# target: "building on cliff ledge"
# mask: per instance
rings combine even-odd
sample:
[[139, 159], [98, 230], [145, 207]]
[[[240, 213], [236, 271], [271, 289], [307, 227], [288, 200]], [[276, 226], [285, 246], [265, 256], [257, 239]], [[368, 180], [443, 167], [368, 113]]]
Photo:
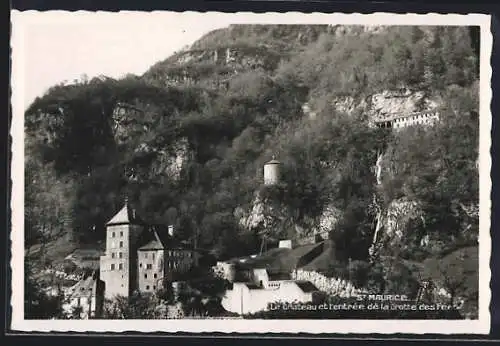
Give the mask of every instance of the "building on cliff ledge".
[[425, 112], [420, 112], [408, 114], [398, 114], [392, 115], [379, 119], [375, 120], [376, 127], [397, 129], [418, 125], [423, 126], [428, 125], [432, 125], [439, 120], [439, 113], [436, 111], [423, 111]]
[[159, 225], [153, 226], [147, 224], [139, 218], [130, 205], [126, 204], [106, 225], [106, 248], [105, 253], [100, 259], [100, 277], [104, 284], [105, 297], [110, 300], [117, 296], [129, 297], [135, 290], [152, 293], [159, 289], [163, 288], [165, 281], [170, 281], [190, 270], [193, 266], [197, 265], [197, 253], [187, 244], [179, 242], [175, 239], [173, 227], [166, 228]]

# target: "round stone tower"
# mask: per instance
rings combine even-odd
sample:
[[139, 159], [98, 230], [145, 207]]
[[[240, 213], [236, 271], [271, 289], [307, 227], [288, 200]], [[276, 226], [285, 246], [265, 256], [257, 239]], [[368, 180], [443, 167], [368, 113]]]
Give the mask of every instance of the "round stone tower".
[[273, 159], [265, 164], [264, 167], [264, 184], [267, 185], [274, 185], [279, 183], [280, 175], [280, 167], [281, 163], [275, 159], [273, 155]]

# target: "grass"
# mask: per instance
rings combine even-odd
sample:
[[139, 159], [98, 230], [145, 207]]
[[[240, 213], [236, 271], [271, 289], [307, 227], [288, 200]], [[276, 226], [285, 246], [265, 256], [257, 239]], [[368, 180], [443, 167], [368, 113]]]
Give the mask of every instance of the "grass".
[[63, 234], [63, 235], [53, 240], [47, 242], [44, 247], [40, 244], [36, 244], [25, 250], [25, 258], [28, 259], [35, 258], [39, 258], [42, 254], [42, 250], [44, 253], [44, 261], [53, 265], [62, 263], [64, 260], [64, 258], [74, 251], [79, 246], [66, 235], [68, 234]]

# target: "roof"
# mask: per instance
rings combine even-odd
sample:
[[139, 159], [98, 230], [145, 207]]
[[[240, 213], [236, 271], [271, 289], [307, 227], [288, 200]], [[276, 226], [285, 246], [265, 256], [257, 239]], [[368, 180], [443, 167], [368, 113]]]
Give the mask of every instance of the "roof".
[[87, 259], [94, 258], [99, 259], [103, 252], [99, 249], [84, 249], [78, 248], [80, 249], [75, 249], [75, 251], [66, 257], [66, 259], [77, 258]]
[[149, 250], [159, 250], [164, 249], [164, 247], [160, 241], [155, 239], [153, 240], [152, 240], [146, 244], [140, 247], [138, 250], [142, 251]]
[[270, 264], [278, 257], [291, 250], [287, 248], [273, 248], [268, 251], [258, 255], [235, 258], [233, 258], [225, 262], [235, 264], [241, 267], [248, 267], [249, 269], [258, 268], [266, 268]]
[[126, 202], [125, 204], [121, 210], [117, 213], [115, 215], [106, 225], [110, 225], [131, 224], [144, 224], [136, 214], [132, 207], [130, 207]]
[[168, 234], [168, 230], [165, 226], [157, 225], [150, 228], [150, 235], [146, 237], [150, 239], [143, 245], [139, 247], [139, 250], [145, 251], [146, 250], [159, 250], [167, 248], [168, 249], [180, 249], [191, 250], [190, 245], [183, 242], [179, 241], [173, 237]]
[[270, 263], [269, 267], [270, 271], [275, 272], [290, 272], [296, 268], [301, 266], [301, 259], [308, 255], [316, 248], [321, 246], [322, 243], [318, 243], [314, 244], [310, 244], [299, 246], [293, 249], [280, 248], [283, 250], [289, 250], [287, 251], [283, 251], [283, 253]]
[[424, 116], [432, 116], [437, 115], [438, 112], [435, 110], [427, 110], [429, 111], [425, 111], [409, 113], [403, 114], [405, 113], [399, 113], [389, 114], [379, 118], [375, 119], [375, 122], [383, 122], [390, 121], [398, 119], [409, 118], [415, 116], [423, 115]]
[[319, 291], [317, 287], [312, 284], [311, 282], [307, 281], [296, 281], [296, 284], [303, 292], [308, 293], [312, 292]]
[[274, 159], [266, 163], [266, 165], [273, 164], [278, 164], [282, 163]]
[[86, 278], [79, 281], [74, 287], [73, 292], [71, 295], [72, 298], [85, 297], [95, 294], [93, 290], [94, 283], [96, 282], [95, 278], [91, 275]]
[[253, 283], [245, 283], [246, 286], [250, 289], [262, 289], [262, 287], [257, 285]]
[[153, 229], [152, 232], [153, 239], [152, 239], [147, 243], [139, 248], [138, 250], [143, 250], [141, 251], [150, 250], [160, 250], [165, 248], [164, 243], [162, 243], [161, 239], [158, 234], [158, 230]]
[[266, 163], [266, 165], [271, 164], [280, 164], [280, 162], [276, 160], [275, 156], [273, 154], [272, 159], [272, 160]]
[[274, 281], [289, 280], [290, 278], [290, 274], [286, 272], [275, 272], [277, 273], [268, 272], [268, 276], [270, 281]]

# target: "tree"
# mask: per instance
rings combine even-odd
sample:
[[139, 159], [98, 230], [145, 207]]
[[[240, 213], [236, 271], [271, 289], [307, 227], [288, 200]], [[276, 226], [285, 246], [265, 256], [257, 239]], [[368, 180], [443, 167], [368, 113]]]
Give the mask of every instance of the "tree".
[[429, 261], [426, 266], [426, 275], [434, 279], [436, 283], [445, 289], [449, 294], [449, 304], [454, 307], [457, 302], [457, 298], [460, 297], [470, 300], [477, 299], [478, 285], [478, 270], [479, 266], [478, 259], [478, 251], [477, 247], [470, 247], [457, 250], [446, 256], [437, 260]]
[[38, 281], [33, 278], [34, 273], [31, 266], [28, 261], [25, 261], [24, 296], [24, 311], [26, 319], [41, 319], [64, 318], [62, 306], [63, 302], [63, 297], [62, 292], [56, 296], [50, 296], [44, 292]]
[[152, 294], [143, 294], [139, 292], [136, 292], [129, 297], [118, 296], [113, 299], [104, 301], [103, 318], [110, 319], [152, 319], [157, 318], [156, 314], [158, 305], [161, 303], [157, 296]]
[[72, 309], [70, 316], [71, 319], [81, 319], [81, 315], [83, 311], [83, 308], [80, 306], [74, 306]]

